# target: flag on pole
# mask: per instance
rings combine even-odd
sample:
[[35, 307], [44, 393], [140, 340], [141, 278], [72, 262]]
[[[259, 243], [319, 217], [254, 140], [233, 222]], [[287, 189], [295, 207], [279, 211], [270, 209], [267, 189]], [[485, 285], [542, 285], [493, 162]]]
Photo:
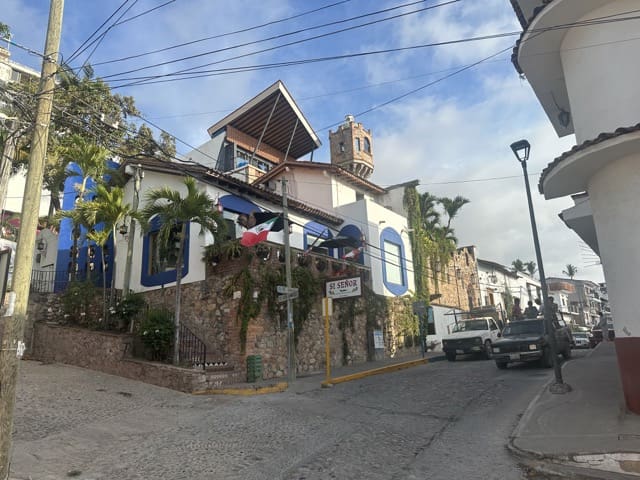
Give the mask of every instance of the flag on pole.
[[266, 240], [270, 231], [274, 231], [274, 227], [279, 218], [279, 214], [275, 214], [274, 216], [263, 222], [244, 232], [240, 240], [240, 245], [247, 247], [253, 246]]
[[359, 257], [362, 250], [362, 247], [358, 247], [350, 251], [342, 256], [341, 259], [356, 259]]

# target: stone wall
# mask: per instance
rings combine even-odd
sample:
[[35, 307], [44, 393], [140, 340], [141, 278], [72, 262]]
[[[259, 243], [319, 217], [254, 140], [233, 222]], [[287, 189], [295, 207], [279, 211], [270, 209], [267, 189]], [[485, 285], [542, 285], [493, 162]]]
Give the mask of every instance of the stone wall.
[[434, 273], [437, 277], [437, 281], [430, 275], [428, 285], [429, 292], [440, 296], [433, 300], [433, 304], [449, 307], [455, 307], [465, 311], [481, 305], [477, 260], [474, 247], [462, 247], [457, 250], [447, 265], [443, 266], [439, 273]]
[[133, 359], [129, 356], [132, 340], [132, 335], [93, 331], [88, 329], [56, 325], [40, 322], [35, 324], [34, 347], [31, 357], [46, 362], [57, 362], [100, 371], [184, 392], [191, 392], [219, 387], [244, 381], [243, 376], [233, 372], [210, 370], [206, 371], [180, 368], [164, 364]]
[[[276, 269], [282, 267], [272, 246], [273, 253], [267, 262], [246, 254], [241, 258], [219, 262], [215, 267], [208, 266], [206, 280], [181, 285], [181, 322], [207, 344], [207, 362], [224, 362], [232, 368], [238, 381], [246, 381], [246, 360], [248, 355], [261, 355], [263, 367], [263, 379], [278, 378], [287, 376], [287, 330], [283, 304], [273, 319], [264, 304], [259, 314], [249, 322], [244, 349], [240, 339], [240, 323], [238, 309], [244, 300], [239, 287], [230, 288], [234, 277], [245, 268], [249, 270], [256, 287], [250, 296], [260, 295], [262, 272], [265, 268]], [[60, 297], [33, 298], [34, 319], [43, 320], [36, 325], [33, 357], [44, 361], [57, 361], [133, 378], [139, 374], [151, 379], [146, 381], [186, 391], [190, 388], [176, 380], [155, 378], [159, 367], [155, 367], [154, 374], [147, 372], [149, 368], [125, 359], [125, 352], [131, 354], [131, 336], [93, 331], [85, 329], [56, 327], [44, 322], [63, 321], [63, 314], [57, 302]], [[418, 347], [406, 342], [408, 331], [417, 326], [417, 318], [411, 315], [411, 305], [408, 299], [379, 297], [369, 292], [365, 298], [334, 300], [334, 314], [330, 319], [331, 363], [333, 367], [363, 362], [374, 358], [373, 343], [373, 329], [384, 331], [385, 343], [384, 357], [397, 357], [420, 352]], [[326, 368], [324, 326], [321, 301], [323, 288], [319, 286], [318, 293], [310, 312], [297, 335], [296, 356], [298, 374], [320, 372]], [[144, 296], [152, 308], [160, 308], [173, 311], [175, 303], [175, 286], [146, 292]], [[187, 376], [195, 375], [192, 370], [181, 369]], [[318, 273], [311, 261], [307, 267]], [[190, 386], [194, 380], [185, 380]]]

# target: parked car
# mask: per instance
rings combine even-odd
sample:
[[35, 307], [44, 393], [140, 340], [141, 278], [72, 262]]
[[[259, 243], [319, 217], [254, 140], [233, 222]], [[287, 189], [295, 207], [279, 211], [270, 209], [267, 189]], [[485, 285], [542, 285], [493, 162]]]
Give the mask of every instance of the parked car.
[[495, 320], [490, 317], [482, 317], [478, 318], [474, 318], [459, 320], [453, 328], [451, 333], [442, 339], [442, 347], [448, 361], [455, 361], [457, 355], [476, 353], [483, 354], [485, 358], [490, 359], [492, 356], [492, 344], [500, 337], [500, 330]]
[[575, 347], [573, 348], [592, 348], [592, 336], [590, 332], [578, 331], [574, 331], [573, 336]]
[[[493, 356], [497, 367], [501, 369], [507, 368], [508, 364], [514, 362], [520, 362], [539, 361], [545, 368], [554, 365], [549, 343], [549, 337], [546, 331], [543, 316], [535, 319], [515, 321], [507, 324], [502, 333], [502, 338], [495, 342], [493, 346]], [[557, 343], [558, 352], [566, 359], [571, 358], [571, 339], [568, 328], [559, 322], [553, 322]]]

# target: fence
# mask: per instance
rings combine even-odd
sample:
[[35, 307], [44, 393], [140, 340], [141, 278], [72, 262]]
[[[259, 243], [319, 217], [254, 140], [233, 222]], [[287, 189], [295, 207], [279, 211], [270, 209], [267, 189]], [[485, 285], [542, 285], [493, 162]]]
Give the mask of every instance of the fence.
[[187, 363], [191, 365], [199, 367], [201, 366], [203, 370], [206, 368], [206, 344], [201, 340], [188, 328], [181, 323], [180, 328], [179, 355], [181, 363]]

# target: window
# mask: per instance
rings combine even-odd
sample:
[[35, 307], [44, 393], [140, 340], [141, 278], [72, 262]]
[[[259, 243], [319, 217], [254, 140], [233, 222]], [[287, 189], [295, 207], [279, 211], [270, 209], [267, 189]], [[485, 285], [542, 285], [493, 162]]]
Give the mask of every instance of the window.
[[356, 138], [355, 141], [355, 145], [356, 151], [361, 151], [361, 142], [360, 138]]
[[225, 238], [227, 240], [234, 240], [237, 238], [236, 231], [236, 222], [232, 219], [225, 218], [224, 221], [226, 227]]
[[364, 149], [367, 153], [371, 153], [371, 147], [370, 140], [366, 137], [364, 137]]
[[166, 245], [163, 245], [159, 238], [159, 232], [156, 231], [149, 234], [149, 242], [148, 275], [154, 275], [163, 272], [175, 270], [177, 262], [179, 246], [179, 233], [178, 229], [173, 229]]
[[399, 285], [404, 285], [401, 262], [402, 258], [400, 245], [399, 245], [386, 240], [383, 243], [383, 247], [385, 254], [385, 261], [384, 268], [386, 275], [387, 282]]
[[356, 201], [364, 200], [364, 194], [359, 192], [356, 192]]
[[[175, 282], [177, 275], [176, 266], [178, 257], [179, 243], [179, 233], [182, 227], [181, 225], [177, 225], [172, 231], [170, 235], [169, 241], [165, 244], [159, 241], [159, 233], [161, 222], [158, 217], [154, 217], [151, 221], [150, 229], [149, 233], [144, 236], [143, 241], [141, 264], [141, 276], [140, 281], [142, 286], [158, 286]], [[182, 262], [182, 277], [185, 277], [189, 272], [189, 244], [190, 224], [187, 223]]]
[[344, 142], [340, 142], [339, 145], [339, 151], [342, 153], [346, 152], [345, 151], [345, 147]]

